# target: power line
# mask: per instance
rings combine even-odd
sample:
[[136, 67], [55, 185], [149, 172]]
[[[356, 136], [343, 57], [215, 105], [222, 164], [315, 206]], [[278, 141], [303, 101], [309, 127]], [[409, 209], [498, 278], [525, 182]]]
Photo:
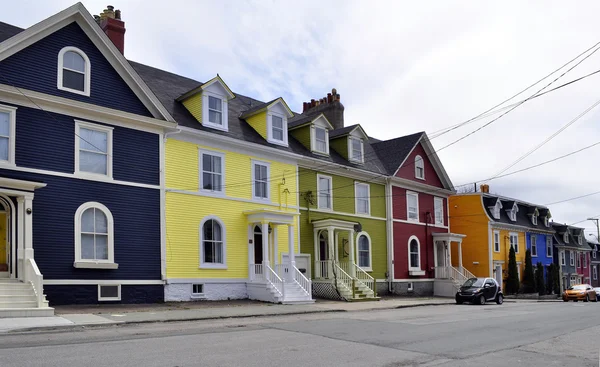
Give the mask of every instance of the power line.
[[558, 204], [575, 200], [595, 195], [600, 194], [600, 191], [596, 191], [596, 192], [591, 193], [575, 197], [559, 201], [554, 202], [547, 204], [543, 204], [547, 206], [550, 205], [554, 205]]

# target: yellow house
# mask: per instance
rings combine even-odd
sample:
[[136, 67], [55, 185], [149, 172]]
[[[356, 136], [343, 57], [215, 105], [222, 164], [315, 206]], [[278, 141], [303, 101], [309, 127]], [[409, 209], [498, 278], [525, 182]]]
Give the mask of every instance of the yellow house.
[[[466, 235], [462, 242], [462, 262], [464, 267], [474, 275], [478, 277], [494, 277], [501, 286], [508, 275], [508, 264], [510, 248], [514, 247], [519, 280], [521, 280], [525, 265], [525, 255], [529, 246], [527, 233], [553, 234], [552, 229], [547, 219], [542, 215], [549, 215], [549, 210], [543, 206], [533, 204], [489, 193], [489, 185], [482, 185], [481, 192], [455, 195], [450, 197], [449, 201], [450, 223], [452, 230]], [[453, 253], [451, 258], [459, 258]]]
[[[268, 103], [259, 103], [249, 98], [233, 94], [219, 76], [180, 95], [175, 102], [179, 107], [177, 119], [179, 126], [178, 130], [168, 134], [165, 144], [165, 250], [166, 274], [165, 301], [211, 300], [245, 298], [284, 303], [312, 302], [310, 280], [296, 266], [296, 255], [298, 251], [298, 194], [297, 165], [287, 145], [287, 119], [293, 115], [281, 97]], [[175, 86], [185, 87], [188, 83], [182, 77]]]

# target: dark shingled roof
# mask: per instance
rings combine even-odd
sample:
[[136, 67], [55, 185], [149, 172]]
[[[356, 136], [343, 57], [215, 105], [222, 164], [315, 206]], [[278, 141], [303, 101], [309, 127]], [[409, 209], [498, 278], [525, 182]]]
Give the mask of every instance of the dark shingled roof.
[[[482, 195], [485, 208], [490, 218], [496, 222], [521, 226], [541, 231], [551, 231], [553, 230], [552, 226], [546, 227], [542, 216], [538, 217], [537, 224], [533, 225], [531, 213], [536, 207], [540, 210], [545, 207], [527, 203], [523, 203], [509, 198], [501, 197], [491, 194], [486, 193]], [[500, 198], [503, 207], [500, 211], [500, 218], [496, 220], [493, 216], [493, 212], [492, 210], [498, 198]], [[510, 219], [507, 211], [511, 210], [515, 203], [516, 203], [518, 210], [515, 222]]]
[[244, 119], [250, 116], [254, 113], [261, 110], [261, 109], [265, 108], [277, 100], [279, 97], [268, 102], [260, 103], [255, 106], [250, 108], [246, 110], [240, 115], [240, 119]]
[[420, 140], [424, 133], [420, 132], [414, 134], [389, 140], [374, 142], [376, 143], [371, 143], [373, 148], [378, 156], [385, 166], [389, 174], [393, 175], [415, 146]]
[[319, 115], [320, 115], [320, 113], [318, 114], [308, 114], [296, 115], [288, 120], [288, 128], [291, 128], [299, 126], [304, 124], [310, 122]]
[[348, 134], [358, 126], [360, 126], [358, 124], [354, 124], [354, 125], [347, 126], [339, 129], [335, 129], [330, 131], [329, 134], [329, 139], [334, 138], [346, 135]]

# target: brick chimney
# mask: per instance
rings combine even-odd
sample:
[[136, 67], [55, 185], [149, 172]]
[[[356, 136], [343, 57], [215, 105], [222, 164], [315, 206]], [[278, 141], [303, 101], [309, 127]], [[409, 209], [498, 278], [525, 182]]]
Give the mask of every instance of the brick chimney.
[[480, 187], [480, 191], [483, 193], [489, 193], [489, 185], [486, 184], [482, 184]]
[[125, 23], [121, 19], [121, 10], [114, 10], [114, 6], [108, 5], [106, 9], [99, 15], [95, 15], [94, 17], [96, 21], [121, 53], [124, 54], [124, 49]]
[[335, 88], [333, 88], [331, 93], [329, 93], [324, 97], [317, 100], [313, 99], [309, 102], [303, 102], [303, 113], [316, 114], [323, 113], [335, 129], [344, 128], [344, 107], [341, 103], [340, 96]]

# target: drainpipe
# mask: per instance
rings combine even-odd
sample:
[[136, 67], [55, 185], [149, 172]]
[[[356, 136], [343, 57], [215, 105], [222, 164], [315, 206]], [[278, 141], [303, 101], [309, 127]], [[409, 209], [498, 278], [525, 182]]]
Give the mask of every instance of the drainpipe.
[[392, 205], [393, 201], [392, 192], [391, 178], [389, 176], [386, 180], [385, 190], [386, 204], [386, 229], [387, 251], [387, 266], [388, 270], [387, 274], [388, 282], [388, 292], [393, 293], [394, 266], [394, 249], [393, 226], [393, 209]]
[[165, 143], [170, 135], [175, 135], [181, 133], [182, 130], [179, 128], [177, 128], [173, 131], [165, 133], [163, 139]]

